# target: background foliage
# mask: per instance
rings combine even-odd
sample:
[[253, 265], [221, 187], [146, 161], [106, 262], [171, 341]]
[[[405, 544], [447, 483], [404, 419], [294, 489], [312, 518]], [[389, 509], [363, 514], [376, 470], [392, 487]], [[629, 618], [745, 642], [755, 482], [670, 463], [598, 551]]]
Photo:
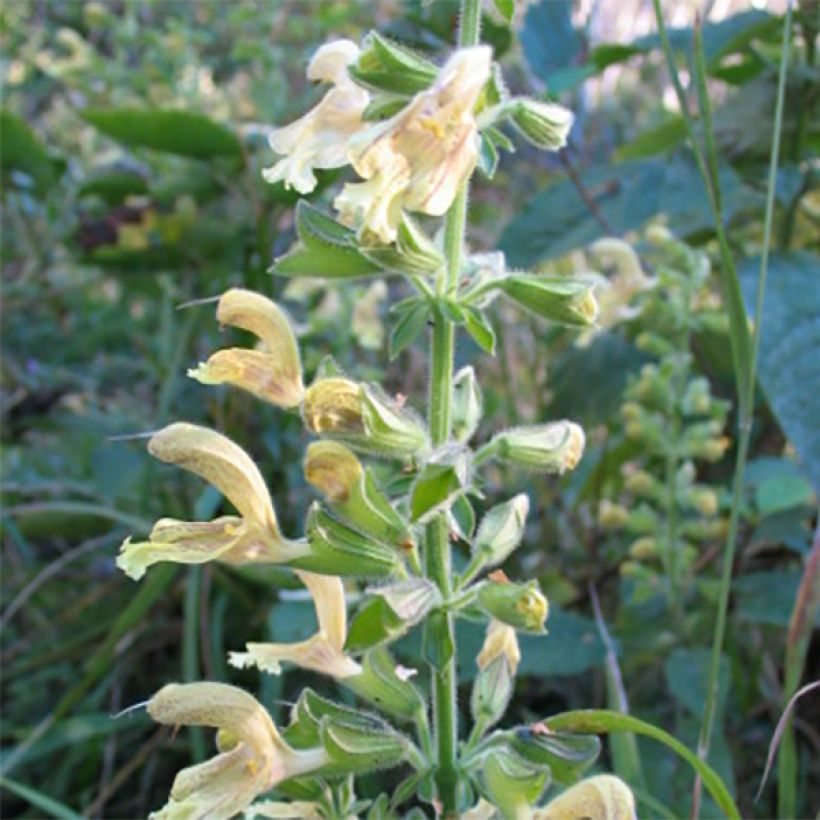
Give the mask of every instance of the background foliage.
[[[281, 577], [211, 565], [200, 569], [158, 568], [137, 588], [114, 569], [113, 556], [125, 534], [145, 531], [159, 514], [211, 516], [222, 502], [217, 493], [149, 461], [141, 444], [117, 439], [180, 418], [213, 424], [253, 452], [270, 484], [287, 533], [309, 496], [301, 473], [301, 426], [235, 392], [207, 390], [182, 374], [217, 344], [208, 306], [179, 307], [240, 283], [285, 300], [317, 360], [304, 362], [310, 374], [324, 353], [420, 403], [427, 385], [423, 356], [409, 348], [384, 372], [390, 318], [383, 309], [387, 284], [285, 288], [266, 268], [293, 243], [293, 195], [261, 181], [260, 169], [271, 162], [265, 131], [305, 110], [314, 97], [304, 80], [305, 58], [330, 35], [354, 38], [375, 25], [436, 56], [453, 41], [456, 8], [452, 3], [256, 2], [15, 2], [2, 8], [3, 344], [3, 812], [5, 816], [141, 816], [160, 804], [177, 767], [205, 755], [205, 738], [194, 730], [175, 741], [138, 713], [110, 719], [170, 680], [212, 679], [239, 682], [281, 714], [305, 684], [327, 691], [327, 682], [293, 670], [278, 679], [226, 669], [226, 651], [261, 635], [294, 641], [312, 632], [310, 601], [281, 588]], [[626, 465], [639, 455], [620, 417], [626, 389], [658, 355], [639, 343], [653, 321], [648, 306], [635, 318], [577, 347], [571, 334], [512, 317], [495, 328], [501, 355], [493, 362], [465, 342], [457, 357], [481, 371], [488, 408], [485, 435], [505, 426], [567, 415], [585, 424], [591, 442], [581, 469], [563, 481], [497, 477], [506, 494], [528, 491], [534, 512], [519, 560], [521, 573], [539, 578], [551, 601], [548, 639], [526, 638], [512, 719], [532, 720], [569, 707], [624, 706], [694, 746], [701, 717], [722, 539], [703, 543], [680, 621], [667, 611], [663, 575], [629, 571], [631, 538], [600, 523], [600, 502], [623, 499]], [[597, 237], [630, 233], [651, 270], [641, 230], [658, 220], [717, 260], [710, 213], [673, 99], [651, 19], [620, 4], [543, 0], [519, 9], [512, 28], [490, 10], [483, 30], [519, 91], [553, 94], [579, 115], [569, 148], [556, 159], [525, 148], [501, 161], [494, 185], [474, 187], [471, 241], [477, 250], [500, 244], [511, 265], [581, 271], [593, 262], [582, 250]], [[819, 29], [817, 4], [804, 3], [798, 14], [788, 79], [775, 228], [759, 365], [759, 388], [712, 762], [733, 789], [744, 816], [774, 816], [774, 787], [753, 803], [774, 725], [782, 712], [787, 632], [801, 584], [807, 595], [808, 571], [820, 478], [818, 419], [820, 324], [817, 172], [819, 79], [813, 44]], [[756, 284], [782, 11], [725, 3], [703, 29], [726, 221], [749, 304]], [[621, 775], [631, 772], [675, 817], [685, 814], [692, 778], [679, 762], [639, 740], [636, 753], [611, 743], [609, 761]], [[735, 436], [732, 370], [726, 327], [719, 320], [695, 329], [689, 341], [693, 370], [728, 407], [728, 435]], [[809, 695], [796, 710], [798, 805], [808, 816], [820, 804], [818, 700]], [[727, 515], [732, 444], [722, 458], [698, 466], [697, 481], [716, 489], [718, 519]], [[690, 64], [692, 12], [676, 2], [671, 35], [682, 68]], [[465, 627], [459, 641], [461, 681], [470, 683], [482, 635]], [[414, 632], [402, 643], [403, 664], [417, 663], [421, 639]], [[719, 290], [712, 276], [701, 299], [720, 315]], [[816, 637], [804, 668], [818, 668]], [[327, 172], [315, 196], [336, 180]]]

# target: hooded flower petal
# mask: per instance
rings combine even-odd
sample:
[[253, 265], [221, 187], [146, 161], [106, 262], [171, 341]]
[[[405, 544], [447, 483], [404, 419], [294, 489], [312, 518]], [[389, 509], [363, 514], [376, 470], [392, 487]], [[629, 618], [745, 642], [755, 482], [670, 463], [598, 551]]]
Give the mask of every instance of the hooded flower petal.
[[152, 820], [192, 820], [196, 819], [225, 820], [244, 810], [259, 795], [283, 780], [319, 768], [328, 761], [322, 748], [296, 752], [283, 741], [266, 710], [251, 696], [242, 690], [225, 684], [200, 682], [189, 684], [168, 684], [148, 702], [148, 712], [156, 722], [171, 725], [207, 726], [220, 730], [216, 740], [221, 753], [206, 762], [182, 770], [176, 776], [168, 803], [150, 816]]
[[586, 779], [568, 789], [541, 809], [535, 810], [532, 815], [533, 820], [575, 820], [580, 817], [589, 820], [636, 820], [634, 797], [624, 782], [612, 775], [601, 775]]
[[446, 212], [462, 184], [474, 169], [479, 153], [478, 131], [473, 111], [481, 91], [490, 75], [491, 51], [486, 45], [458, 50], [442, 69], [433, 85], [415, 96], [410, 103], [391, 119], [355, 134], [350, 141], [349, 156], [354, 169], [367, 182], [347, 184], [335, 203], [343, 221], [357, 228], [366, 240], [369, 236], [382, 244], [394, 241], [403, 209], [439, 216]]
[[272, 674], [280, 674], [282, 661], [288, 661], [301, 667], [339, 678], [360, 674], [362, 670], [360, 665], [344, 654], [343, 648], [347, 635], [347, 621], [344, 591], [340, 577], [320, 575], [304, 571], [296, 572], [308, 588], [313, 598], [319, 629], [317, 633], [306, 641], [291, 644], [247, 643], [245, 653], [230, 652], [229, 663], [240, 668], [255, 666]]
[[195, 564], [216, 560], [237, 564], [258, 562], [281, 563], [309, 553], [307, 543], [290, 541], [282, 536], [268, 490], [256, 466], [244, 450], [216, 431], [185, 423], [175, 423], [156, 433], [149, 442], [148, 451], [163, 462], [180, 465], [209, 482], [233, 503], [242, 516], [225, 516], [210, 522], [185, 522], [163, 518], [154, 526], [148, 541], [136, 543], [126, 540], [117, 559], [117, 566], [135, 580], [141, 578], [147, 567], [161, 561]]
[[233, 348], [218, 351], [197, 368], [189, 371], [188, 375], [205, 384], [218, 384], [227, 383], [245, 390], [262, 399], [284, 408], [293, 408], [301, 403], [304, 393], [299, 352], [296, 340], [287, 317], [277, 305], [262, 295], [242, 289], [230, 289], [219, 299], [217, 318], [221, 325], [231, 325], [249, 331], [261, 339], [266, 349], [262, 351]]
[[347, 67], [358, 60], [360, 52], [356, 44], [348, 40], [339, 40], [324, 45], [315, 54], [308, 66], [307, 79], [329, 83], [333, 86], [316, 107], [294, 123], [273, 131], [269, 139], [271, 149], [285, 157], [263, 172], [264, 179], [272, 184], [283, 180], [287, 188], [295, 188], [299, 193], [306, 194], [314, 189], [317, 181], [312, 170], [340, 167], [348, 163], [347, 144], [351, 136], [363, 127], [362, 116], [370, 98], [368, 92], [356, 85], [348, 75]]
[[484, 643], [477, 659], [477, 664], [480, 669], [484, 669], [497, 657], [504, 656], [508, 662], [512, 675], [514, 676], [520, 662], [521, 656], [515, 629], [493, 618], [489, 623]]

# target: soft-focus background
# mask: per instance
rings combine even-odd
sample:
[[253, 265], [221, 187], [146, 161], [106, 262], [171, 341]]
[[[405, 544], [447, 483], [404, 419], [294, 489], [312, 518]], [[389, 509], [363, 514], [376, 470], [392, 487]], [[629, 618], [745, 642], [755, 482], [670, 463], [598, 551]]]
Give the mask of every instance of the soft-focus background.
[[[303, 113], [318, 97], [303, 78], [307, 58], [323, 40], [381, 29], [440, 59], [451, 45], [456, 27], [455, 3], [252, 0], [7, 0], [0, 11], [3, 92], [2, 523], [2, 815], [135, 818], [162, 804], [175, 770], [209, 751], [212, 738], [191, 730], [174, 740], [139, 711], [112, 721], [112, 715], [147, 698], [166, 681], [204, 678], [236, 682], [257, 693], [280, 719], [303, 684], [331, 692], [332, 684], [295, 670], [276, 678], [228, 669], [225, 654], [250, 639], [296, 640], [312, 633], [312, 608], [301, 596], [281, 592], [277, 575], [211, 565], [201, 568], [157, 567], [138, 585], [114, 569], [115, 552], [126, 535], [144, 533], [160, 515], [210, 517], [223, 500], [191, 475], [150, 462], [141, 441], [117, 440], [181, 418], [217, 426], [252, 452], [269, 481], [285, 531], [297, 535], [310, 494], [300, 473], [304, 439], [299, 421], [234, 391], [202, 387], [184, 373], [221, 343], [212, 305], [180, 307], [240, 283], [282, 299], [298, 323], [307, 372], [328, 352], [359, 378], [379, 379], [423, 408], [426, 385], [424, 350], [410, 350], [387, 362], [388, 300], [402, 295], [395, 282], [316, 287], [271, 279], [267, 266], [293, 242], [293, 194], [261, 182], [260, 169], [272, 162], [266, 131]], [[616, 327], [581, 348], [569, 334], [511, 314], [496, 324], [501, 346], [494, 361], [463, 340], [458, 360], [474, 364], [484, 385], [487, 414], [479, 439], [506, 425], [568, 416], [585, 424], [590, 441], [583, 468], [563, 480], [499, 474], [486, 503], [526, 490], [533, 503], [526, 543], [516, 556], [519, 575], [539, 578], [551, 600], [550, 636], [527, 646], [511, 718], [533, 720], [562, 709], [611, 705], [616, 664], [632, 711], [694, 745], [700, 719], [734, 449], [698, 468], [697, 480], [716, 489], [718, 527], [698, 543], [697, 584], [679, 623], [668, 623], [650, 576], [624, 570], [633, 538], [600, 526], [601, 502], [623, 500], [622, 465], [634, 457], [620, 413], [627, 384], [653, 356], [633, 344], [642, 327]], [[548, 156], [524, 146], [503, 158], [493, 183], [477, 178], [472, 197], [474, 251], [502, 248], [513, 266], [583, 270], [587, 243], [611, 234], [638, 238], [647, 221], [660, 221], [715, 258], [711, 220], [663, 63], [649, 0], [545, 0], [519, 5], [512, 30], [489, 7], [484, 29], [515, 92], [552, 95], [578, 114], [568, 151]], [[817, 2], [804, 2], [796, 23], [786, 109], [757, 409], [743, 513], [713, 763], [730, 784], [746, 817], [774, 816], [774, 787], [753, 803], [782, 702], [787, 630], [811, 545], [820, 477], [820, 363], [817, 161], [819, 80], [813, 44], [819, 28]], [[701, 11], [730, 241], [752, 292], [757, 271], [784, 2], [668, 2], [664, 4], [685, 79], [694, 14]], [[795, 712], [799, 806], [807, 817], [820, 807], [820, 697], [806, 696]], [[714, 395], [734, 402], [728, 338], [719, 320], [690, 339], [694, 373], [707, 378]], [[641, 743], [646, 789], [676, 817], [686, 812], [691, 776], [675, 759]], [[480, 633], [463, 631], [459, 672], [468, 686]], [[816, 635], [807, 652], [805, 682], [816, 674], [820, 653]], [[325, 204], [340, 173], [326, 173], [314, 199]], [[405, 666], [417, 664], [418, 638], [403, 644]], [[798, 324], [803, 335], [786, 350], [779, 342]], [[589, 586], [600, 596], [601, 618], [595, 622]], [[714, 277], [705, 301], [720, 308]], [[734, 404], [730, 405], [727, 432], [734, 435]]]

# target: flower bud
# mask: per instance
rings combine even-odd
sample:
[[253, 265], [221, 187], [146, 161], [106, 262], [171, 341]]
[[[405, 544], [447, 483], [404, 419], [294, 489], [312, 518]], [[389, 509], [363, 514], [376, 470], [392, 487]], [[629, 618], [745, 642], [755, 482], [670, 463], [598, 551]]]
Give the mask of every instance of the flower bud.
[[503, 580], [493, 580], [491, 576], [487, 583], [480, 587], [477, 598], [479, 605], [493, 617], [514, 628], [537, 633], [543, 633], [548, 613], [548, 603], [538, 587], [537, 581], [533, 580], [524, 585], [511, 582], [504, 577]]
[[313, 442], [308, 447], [304, 468], [307, 481], [324, 495], [334, 509], [364, 533], [378, 540], [404, 550], [411, 550], [415, 544], [410, 528], [393, 507], [389, 499], [381, 492], [371, 474], [363, 468], [356, 455], [341, 443], [326, 440]]
[[499, 460], [530, 469], [560, 474], [569, 469], [573, 469], [581, 459], [585, 444], [585, 437], [582, 427], [572, 422], [563, 420], [536, 426], [514, 428], [498, 434], [489, 445], [490, 450]]
[[331, 441], [311, 442], [308, 448], [304, 469], [306, 480], [332, 503], [343, 503], [349, 500], [354, 489], [363, 476], [363, 468], [357, 457], [344, 445]]
[[633, 542], [629, 549], [629, 554], [633, 559], [640, 560], [649, 560], [657, 557], [658, 551], [658, 546], [655, 539], [648, 536], [644, 536]]
[[708, 487], [694, 487], [686, 495], [686, 503], [702, 515], [706, 517], [711, 517], [717, 514], [718, 508], [718, 497], [714, 490]]
[[483, 402], [482, 394], [472, 366], [462, 368], [455, 374], [452, 395], [452, 426], [453, 434], [458, 441], [465, 442], [472, 437], [481, 419]]
[[682, 402], [682, 410], [688, 415], [704, 415], [709, 412], [711, 405], [711, 394], [708, 380], [704, 378], [700, 377], [691, 381], [687, 387]]
[[477, 664], [480, 669], [485, 669], [498, 658], [503, 658], [510, 668], [513, 677], [516, 673], [521, 657], [515, 629], [497, 620], [492, 620], [489, 624], [483, 646], [477, 657]]
[[628, 511], [622, 505], [613, 503], [606, 499], [604, 499], [599, 503], [597, 520], [601, 527], [608, 530], [616, 530], [621, 528], [627, 523], [629, 515]]
[[627, 475], [625, 479], [625, 486], [628, 491], [636, 495], [645, 496], [653, 496], [657, 482], [649, 473], [644, 470], [638, 470]]
[[368, 34], [362, 44], [362, 51], [357, 62], [349, 67], [348, 72], [358, 83], [374, 91], [381, 91], [408, 96], [424, 90], [434, 82], [438, 71], [435, 65], [410, 49], [373, 31]]
[[579, 278], [525, 274], [511, 274], [499, 279], [496, 287], [520, 307], [540, 317], [562, 324], [585, 327], [593, 325], [598, 315], [598, 306], [593, 293], [594, 283]]
[[627, 401], [621, 406], [620, 410], [621, 416], [624, 421], [634, 421], [640, 419], [644, 411], [642, 407], [637, 403], [633, 401]]
[[401, 458], [415, 455], [427, 447], [427, 432], [417, 417], [367, 386], [339, 377], [318, 380], [306, 391], [302, 411], [306, 427], [313, 432], [326, 437], [339, 439], [368, 452]]
[[689, 443], [688, 447], [688, 451], [690, 455], [712, 462], [717, 462], [722, 458], [730, 443], [730, 439], [725, 436], [717, 438], [712, 438], [696, 440]]
[[529, 141], [540, 148], [555, 151], [565, 146], [574, 118], [572, 112], [562, 106], [538, 101], [526, 98], [518, 98], [510, 104], [510, 119], [517, 130]]
[[370, 538], [333, 517], [315, 503], [309, 511], [305, 526], [310, 548], [309, 554], [290, 562], [291, 566], [319, 574], [347, 576], [376, 577], [391, 575], [401, 566], [401, 558], [395, 550]]
[[412, 720], [425, 705], [421, 693], [405, 675], [400, 674], [392, 657], [385, 647], [379, 647], [368, 652], [362, 660], [363, 672], [359, 675], [344, 678], [341, 683], [361, 697], [377, 705], [380, 710], [400, 720]]
[[498, 810], [499, 816], [506, 818], [528, 818], [532, 816], [532, 806], [538, 801], [551, 778], [550, 769], [546, 766], [540, 766], [524, 759], [509, 747], [497, 746], [484, 753], [481, 757], [477, 780], [481, 791]]
[[529, 497], [522, 493], [509, 500], [490, 509], [482, 519], [475, 539], [474, 553], [484, 555], [483, 566], [498, 566], [520, 545], [525, 529], [526, 519], [529, 509]]

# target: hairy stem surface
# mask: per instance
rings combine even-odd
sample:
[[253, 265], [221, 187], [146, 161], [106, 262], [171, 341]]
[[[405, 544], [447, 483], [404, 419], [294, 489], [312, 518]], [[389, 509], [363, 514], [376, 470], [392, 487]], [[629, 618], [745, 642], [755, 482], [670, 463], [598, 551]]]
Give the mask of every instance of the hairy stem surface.
[[[456, 667], [457, 652], [454, 648], [452, 658], [440, 669], [433, 669], [434, 717], [436, 752], [436, 780], [438, 793], [445, 817], [457, 814], [457, 745], [458, 737], [456, 691], [457, 686]], [[451, 429], [451, 398], [453, 378], [455, 327], [442, 312], [437, 312], [432, 334], [430, 370], [431, 382], [429, 417], [431, 441], [435, 447], [449, 440]], [[447, 268], [439, 283], [438, 295], [450, 295], [457, 288], [466, 226], [468, 187], [466, 182], [446, 215], [444, 239]], [[447, 515], [443, 513], [427, 525], [425, 537], [425, 571], [438, 586], [445, 601], [452, 593], [452, 572]], [[459, 36], [459, 47], [469, 47], [478, 43], [480, 28], [480, 5], [478, 0], [462, 0]], [[452, 644], [456, 646], [452, 614], [447, 614], [447, 626]]]

